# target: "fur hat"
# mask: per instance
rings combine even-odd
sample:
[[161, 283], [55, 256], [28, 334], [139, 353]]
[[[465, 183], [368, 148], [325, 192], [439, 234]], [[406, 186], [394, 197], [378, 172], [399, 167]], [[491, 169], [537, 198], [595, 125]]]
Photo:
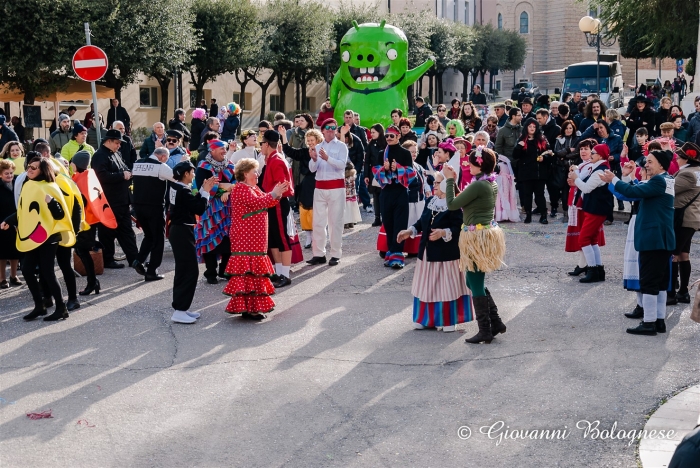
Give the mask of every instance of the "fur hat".
[[665, 122], [661, 124], [660, 123], [659, 127], [661, 131], [665, 131], [674, 130], [674, 124], [670, 122]]

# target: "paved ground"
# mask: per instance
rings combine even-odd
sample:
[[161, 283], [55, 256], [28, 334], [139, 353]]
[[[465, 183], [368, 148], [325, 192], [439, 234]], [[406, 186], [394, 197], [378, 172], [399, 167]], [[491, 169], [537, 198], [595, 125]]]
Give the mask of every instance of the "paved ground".
[[[412, 330], [410, 289], [414, 260], [401, 272], [385, 270], [374, 248], [376, 229], [364, 225], [346, 237], [343, 261], [338, 267], [303, 267], [293, 275], [294, 284], [277, 295], [278, 310], [262, 323], [247, 323], [222, 312], [227, 300], [220, 288], [200, 282], [193, 308], [204, 315], [195, 326], [176, 325], [169, 322], [173, 261], [168, 252], [163, 269], [167, 280], [145, 284], [131, 271], [108, 272], [102, 279], [103, 293], [90, 299], [66, 321], [50, 325], [43, 322], [24, 323], [20, 317], [29, 310], [27, 291], [14, 289], [0, 297], [0, 466], [203, 466], [287, 467], [372, 466], [637, 467], [637, 444], [622, 440], [594, 440], [575, 427], [579, 421], [600, 421], [599, 429], [642, 430], [648, 416], [667, 395], [699, 381], [700, 326], [689, 320], [689, 307], [672, 307], [666, 336], [638, 337], [623, 333], [634, 322], [621, 315], [634, 307], [634, 296], [620, 289], [625, 227], [618, 221], [607, 230], [608, 246], [602, 249], [609, 281], [585, 286], [565, 275], [576, 260], [563, 252], [565, 227], [561, 224], [507, 225], [508, 267], [486, 278], [509, 329], [491, 345], [466, 345], [462, 340], [476, 330], [476, 323], [460, 325], [457, 333]], [[511, 430], [556, 429], [572, 431], [565, 440], [504, 440], [499, 444], [478, 429], [501, 422]], [[52, 409], [53, 419], [29, 420], [25, 413]], [[461, 441], [457, 431], [462, 425], [471, 428], [471, 438]], [[691, 258], [699, 258], [696, 244]]]

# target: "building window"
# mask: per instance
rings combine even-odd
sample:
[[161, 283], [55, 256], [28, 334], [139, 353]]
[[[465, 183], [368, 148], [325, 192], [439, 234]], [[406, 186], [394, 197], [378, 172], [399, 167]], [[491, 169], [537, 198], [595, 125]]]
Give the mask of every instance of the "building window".
[[197, 95], [196, 90], [191, 89], [189, 95], [189, 106], [192, 110], [196, 108], [198, 104], [196, 98]]
[[140, 87], [140, 107], [158, 107], [158, 87]]
[[246, 109], [252, 108], [252, 93], [245, 93], [242, 97], [240, 92], [233, 92], [233, 101], [240, 105], [242, 111], [246, 111]]
[[499, 13], [497, 19], [497, 26], [499, 30], [502, 30], [503, 28], [503, 19], [502, 14]]
[[501, 80], [496, 80], [495, 85], [495, 89], [498, 89], [496, 90], [501, 91], [501, 82], [502, 84]]
[[529, 32], [529, 17], [528, 13], [523, 11], [520, 15], [520, 33], [523, 34], [528, 34]]
[[270, 95], [270, 111], [278, 111], [281, 109], [281, 105], [280, 96], [278, 95]]
[[464, 19], [464, 23], [465, 25], [469, 25], [469, 12], [470, 6], [468, 1], [465, 1]]

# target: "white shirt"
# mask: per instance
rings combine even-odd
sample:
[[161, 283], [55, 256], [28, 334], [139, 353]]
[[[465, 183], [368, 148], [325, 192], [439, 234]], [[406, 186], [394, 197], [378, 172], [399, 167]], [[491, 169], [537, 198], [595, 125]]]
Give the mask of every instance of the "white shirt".
[[254, 159], [258, 161], [259, 165], [258, 169], [260, 172], [265, 165], [265, 159], [264, 155], [256, 150], [255, 146], [248, 146], [236, 151], [228, 158], [231, 163], [235, 165], [239, 160], [246, 158]]
[[[591, 192], [595, 189], [606, 184], [600, 177], [603, 173], [599, 171], [598, 172], [592, 173], [585, 183], [580, 177], [575, 180], [575, 185], [580, 189], [582, 193], [586, 194]], [[594, 170], [605, 161], [601, 160], [596, 163], [591, 165], [591, 172]]]
[[148, 157], [160, 163], [160, 164], [135, 163], [132, 172], [132, 176], [144, 176], [157, 177], [161, 180], [175, 182], [172, 169], [165, 163], [161, 163], [154, 154]]
[[[309, 170], [316, 173], [316, 181], [327, 181], [332, 180], [345, 179], [345, 169], [348, 157], [348, 150], [347, 146], [336, 138], [329, 142], [324, 141], [316, 146], [316, 152], [318, 156], [315, 162], [312, 158], [309, 163]], [[320, 152], [321, 148], [325, 149], [328, 156], [328, 160], [323, 160], [320, 156]]]

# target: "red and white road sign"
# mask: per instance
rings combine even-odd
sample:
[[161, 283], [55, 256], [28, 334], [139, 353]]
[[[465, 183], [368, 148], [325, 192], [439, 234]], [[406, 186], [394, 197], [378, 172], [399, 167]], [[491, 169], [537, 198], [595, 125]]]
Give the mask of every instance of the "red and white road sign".
[[86, 81], [95, 81], [101, 79], [107, 71], [108, 61], [106, 54], [103, 50], [95, 46], [88, 45], [78, 49], [74, 55], [72, 62], [73, 68], [77, 76]]

